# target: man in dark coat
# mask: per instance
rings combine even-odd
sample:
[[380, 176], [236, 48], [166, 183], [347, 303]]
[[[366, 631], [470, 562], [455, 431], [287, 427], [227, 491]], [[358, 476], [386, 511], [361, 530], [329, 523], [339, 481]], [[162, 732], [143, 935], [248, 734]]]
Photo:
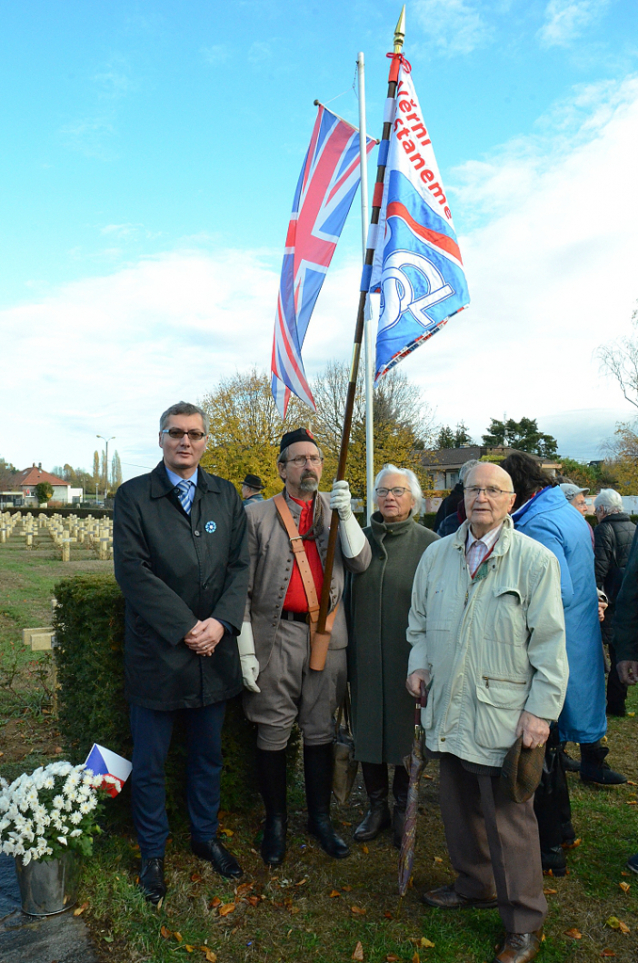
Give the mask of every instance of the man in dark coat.
[[117, 490], [114, 514], [114, 573], [125, 598], [125, 685], [133, 736], [132, 809], [141, 855], [140, 887], [147, 900], [157, 905], [165, 894], [163, 860], [169, 829], [165, 806], [164, 767], [176, 714], [182, 710], [188, 734], [187, 796], [192, 850], [224, 876], [239, 877], [242, 871], [234, 858], [216, 838], [222, 761], [221, 734], [226, 700], [242, 692], [242, 675], [248, 671], [239, 653], [236, 637], [241, 628], [249, 574], [245, 512], [234, 485], [197, 467], [206, 447], [208, 420], [203, 410], [182, 401], [166, 410], [160, 420], [159, 442], [164, 458], [152, 472], [132, 479]]
[[243, 481], [241, 492], [244, 505], [247, 506], [263, 501], [264, 497], [262, 493], [265, 486], [261, 478], [253, 473], [247, 473]]
[[[638, 528], [634, 535], [621, 588], [617, 598], [615, 616], [613, 625], [618, 674], [622, 683], [628, 686], [638, 683]], [[627, 867], [638, 874], [638, 853], [629, 857]]]
[[623, 511], [622, 497], [614, 489], [602, 489], [595, 499], [594, 508], [598, 523], [594, 531], [595, 569], [597, 588], [605, 592], [609, 603], [604, 616], [602, 627], [603, 641], [608, 645], [610, 665], [607, 683], [607, 715], [624, 716], [627, 688], [619, 679], [612, 628], [616, 601], [622, 581], [636, 527], [628, 514]]
[[[436, 514], [433, 529], [441, 537], [454, 532], [458, 526], [446, 530], [442, 533], [440, 529], [445, 519], [451, 515], [455, 515], [460, 505], [462, 505], [464, 500], [464, 480], [469, 471], [479, 462], [475, 459], [470, 459], [462, 465], [459, 474], [459, 479], [456, 485], [448, 495], [442, 502]], [[459, 520], [460, 525], [464, 519]]]

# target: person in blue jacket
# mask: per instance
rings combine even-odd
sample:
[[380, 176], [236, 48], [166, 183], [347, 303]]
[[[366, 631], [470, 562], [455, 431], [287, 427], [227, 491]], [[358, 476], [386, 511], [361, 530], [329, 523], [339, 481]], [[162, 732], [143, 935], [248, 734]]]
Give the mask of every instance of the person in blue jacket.
[[[581, 514], [569, 504], [560, 488], [541, 468], [539, 463], [525, 453], [515, 452], [502, 462], [501, 467], [511, 476], [517, 496], [512, 515], [517, 530], [538, 541], [551, 550], [559, 560], [561, 572], [561, 592], [565, 617], [569, 680], [564, 708], [558, 721], [558, 732], [554, 734], [554, 741], [579, 743], [581, 752], [580, 777], [583, 782], [611, 785], [626, 782], [626, 777], [613, 771], [604, 760], [610, 750], [601, 741], [606, 732], [605, 673], [592, 545], [587, 523]], [[565, 868], [564, 858], [560, 850], [559, 829], [543, 832], [543, 819], [551, 823], [556, 811], [562, 808], [563, 841], [568, 842], [572, 833], [566, 780], [562, 774], [560, 789], [555, 787], [555, 796], [562, 796], [563, 806], [556, 799], [548, 803], [552, 813], [544, 812], [537, 806], [545, 868], [551, 868], [557, 876]]]

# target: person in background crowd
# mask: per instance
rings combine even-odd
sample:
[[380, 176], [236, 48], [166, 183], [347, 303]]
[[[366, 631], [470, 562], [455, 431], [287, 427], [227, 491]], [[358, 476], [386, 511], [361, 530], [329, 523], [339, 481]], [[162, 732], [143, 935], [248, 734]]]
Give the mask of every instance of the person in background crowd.
[[[257, 725], [257, 766], [259, 785], [266, 812], [261, 854], [267, 866], [279, 865], [285, 857], [287, 822], [286, 787], [286, 748], [295, 720], [302, 732], [305, 781], [309, 830], [329, 857], [347, 858], [350, 849], [335, 831], [330, 818], [333, 764], [334, 713], [345, 695], [347, 629], [342, 600], [346, 569], [354, 574], [365, 570], [370, 563], [371, 548], [352, 512], [350, 492], [346, 481], [335, 481], [331, 495], [317, 492], [322, 473], [323, 455], [312, 434], [304, 427], [283, 435], [276, 467], [284, 484], [283, 496], [269, 499], [247, 510], [250, 562], [250, 581], [243, 625], [239, 641], [240, 651], [255, 662], [254, 684], [243, 697], [247, 718]], [[322, 671], [309, 668], [310, 642], [309, 614], [313, 609], [311, 595], [321, 598], [325, 560], [332, 509], [339, 511], [338, 538], [331, 584], [329, 618], [334, 621], [325, 667]], [[290, 537], [285, 526], [287, 517], [292, 530]], [[294, 554], [300, 544], [304, 553]]]
[[560, 483], [560, 488], [570, 505], [578, 511], [583, 517], [587, 523], [589, 530], [592, 547], [594, 544], [594, 535], [593, 528], [587, 520], [587, 516], [590, 512], [586, 501], [585, 496], [590, 490], [589, 488], [581, 488], [572, 483]]
[[424, 893], [425, 904], [443, 909], [498, 908], [507, 933], [494, 963], [529, 963], [539, 952], [547, 906], [543, 890], [538, 828], [531, 799], [517, 804], [507, 795], [501, 769], [506, 754], [519, 735], [529, 749], [545, 745], [551, 721], [558, 719], [563, 703], [568, 676], [559, 564], [549, 550], [516, 532], [508, 513], [515, 501], [511, 477], [497, 465], [481, 462], [465, 478], [466, 520], [456, 533], [431, 545], [422, 557], [415, 576], [407, 637], [412, 647], [406, 684], [411, 695], [418, 698], [423, 684], [431, 688], [422, 716], [427, 753], [440, 759], [441, 810], [451, 862], [458, 875], [453, 884]]
[[[512, 516], [517, 530], [540, 542], [553, 552], [560, 564], [562, 600], [565, 614], [567, 651], [570, 672], [565, 704], [548, 748], [547, 768], [556, 778], [551, 792], [542, 788], [536, 795], [535, 810], [539, 821], [543, 866], [557, 875], [566, 873], [562, 844], [571, 844], [575, 836], [569, 812], [567, 784], [557, 743], [571, 741], [579, 743], [581, 752], [580, 777], [582, 781], [611, 785], [626, 782], [626, 777], [612, 770], [604, 760], [609, 751], [602, 741], [607, 729], [605, 710], [605, 674], [593, 553], [586, 523], [580, 512], [572, 510], [561, 491], [535, 460], [522, 453], [512, 453], [501, 464], [512, 478], [516, 499]], [[562, 801], [560, 806], [554, 802], [559, 796]]]
[[[638, 681], [638, 529], [634, 534], [621, 587], [616, 600], [616, 610], [613, 624], [614, 644], [617, 661], [617, 668], [620, 681], [627, 686], [634, 686]], [[632, 872], [638, 874], [638, 852], [628, 858], [627, 865]]]
[[248, 473], [245, 477], [242, 483], [242, 498], [245, 506], [251, 505], [265, 500], [262, 492], [265, 487], [260, 477], [254, 474]]
[[[373, 559], [366, 571], [350, 577], [347, 594], [348, 644], [348, 671], [352, 697], [352, 716], [355, 744], [355, 758], [360, 761], [369, 803], [367, 814], [354, 833], [355, 840], [362, 842], [373, 840], [392, 823], [394, 846], [401, 846], [409, 777], [402, 761], [410, 754], [414, 733], [414, 701], [404, 688], [410, 647], [405, 639], [414, 574], [423, 552], [438, 536], [415, 521], [422, 506], [422, 493], [416, 474], [388, 463], [378, 474], [375, 483], [375, 498], [378, 508], [364, 532], [370, 544]], [[394, 766], [393, 784], [394, 808], [392, 818], [388, 805], [388, 764]]]
[[598, 523], [594, 531], [595, 539], [595, 570], [597, 587], [605, 593], [608, 603], [602, 626], [603, 640], [608, 646], [610, 666], [607, 683], [607, 714], [624, 717], [627, 688], [620, 680], [618, 675], [612, 625], [615, 612], [615, 604], [622, 582], [631, 545], [636, 529], [628, 514], [623, 511], [622, 497], [614, 489], [602, 489], [594, 500], [594, 509]]
[[[463, 492], [464, 479], [468, 471], [479, 462], [475, 459], [470, 459], [461, 466], [457, 483], [450, 493], [443, 500], [437, 512], [434, 522], [434, 531], [442, 537], [442, 533], [439, 530], [445, 519], [449, 518], [449, 516], [456, 516], [457, 511], [464, 501]], [[457, 527], [446, 530], [444, 534], [451, 534]]]
[[234, 485], [197, 467], [207, 445], [208, 419], [203, 410], [183, 401], [168, 408], [160, 418], [159, 444], [164, 458], [153, 471], [125, 482], [116, 493], [114, 515], [114, 573], [125, 599], [125, 689], [133, 737], [132, 812], [141, 854], [139, 885], [147, 901], [157, 905], [165, 896], [164, 851], [169, 829], [165, 806], [164, 767], [176, 714], [181, 713], [188, 732], [187, 799], [193, 854], [209, 862], [220, 875], [236, 878], [243, 872], [237, 862], [217, 838], [222, 763], [221, 734], [226, 701], [242, 691], [242, 673], [236, 638], [242, 623], [249, 573], [245, 512]]

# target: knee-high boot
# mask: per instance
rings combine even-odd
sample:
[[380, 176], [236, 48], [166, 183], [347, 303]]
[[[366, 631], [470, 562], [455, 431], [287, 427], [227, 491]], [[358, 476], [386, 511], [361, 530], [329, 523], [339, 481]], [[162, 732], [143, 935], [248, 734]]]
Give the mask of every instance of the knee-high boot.
[[387, 765], [362, 762], [361, 766], [365, 785], [369, 801], [369, 808], [364, 818], [354, 832], [354, 839], [361, 842], [373, 840], [386, 828], [390, 825], [391, 819], [388, 803], [388, 774]]
[[267, 865], [276, 866], [282, 863], [286, 850], [287, 813], [286, 790], [286, 750], [268, 751], [257, 748], [256, 755], [259, 788], [263, 799], [266, 812], [261, 849], [262, 858]]
[[605, 760], [610, 750], [599, 741], [589, 744], [580, 743], [581, 756], [580, 777], [583, 782], [591, 782], [606, 785], [617, 785], [627, 782], [627, 777], [611, 769]]
[[330, 819], [330, 801], [332, 789], [333, 761], [332, 743], [318, 745], [304, 746], [304, 770], [306, 794], [309, 818], [308, 823], [308, 830], [318, 841], [323, 850], [333, 858], [346, 858], [350, 853], [348, 846], [335, 832]]

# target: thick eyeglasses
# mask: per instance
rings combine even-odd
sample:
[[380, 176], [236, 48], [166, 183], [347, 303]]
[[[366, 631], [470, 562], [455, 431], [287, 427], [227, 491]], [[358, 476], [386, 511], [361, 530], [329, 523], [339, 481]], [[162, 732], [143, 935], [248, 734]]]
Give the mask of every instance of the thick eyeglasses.
[[513, 491], [505, 490], [493, 486], [485, 487], [472, 486], [464, 488], [464, 492], [469, 495], [471, 499], [475, 499], [480, 493], [484, 493], [490, 499], [494, 499], [503, 494], [513, 494]]
[[299, 468], [304, 467], [306, 462], [315, 467], [319, 466], [322, 462], [321, 456], [317, 455], [310, 455], [308, 456], [298, 456], [288, 459], [288, 462]]
[[168, 429], [162, 429], [161, 433], [166, 434], [172, 439], [181, 440], [186, 435], [188, 435], [189, 439], [194, 442], [201, 441], [206, 435], [206, 433], [200, 430], [188, 430], [188, 431], [176, 428], [170, 428]]
[[378, 497], [384, 498], [388, 496], [389, 493], [392, 493], [398, 499], [410, 489], [403, 487], [395, 487], [390, 489], [386, 488], [380, 487], [375, 490]]

